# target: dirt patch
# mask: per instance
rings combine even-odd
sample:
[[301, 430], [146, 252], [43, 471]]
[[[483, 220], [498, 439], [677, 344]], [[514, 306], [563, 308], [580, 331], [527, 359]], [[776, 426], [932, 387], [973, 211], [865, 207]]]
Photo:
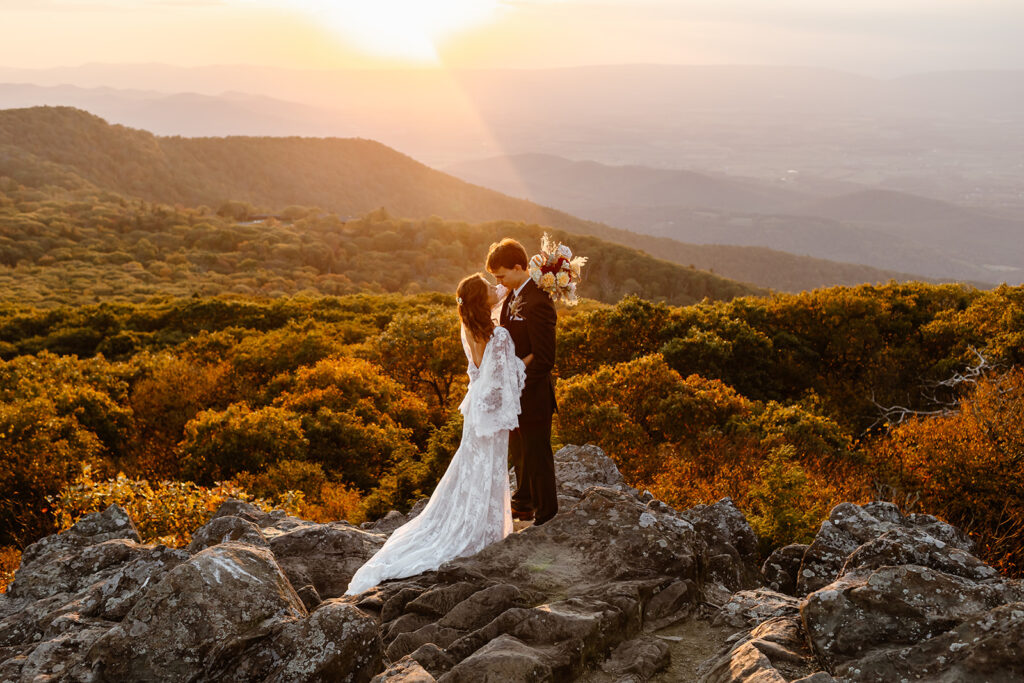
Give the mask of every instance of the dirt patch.
[[[724, 647], [726, 639], [738, 630], [734, 628], [712, 626], [708, 618], [694, 617], [652, 632], [648, 634], [664, 641], [669, 646], [671, 662], [668, 668], [647, 680], [653, 683], [674, 683], [697, 680], [697, 670], [704, 661], [714, 656]], [[600, 663], [595, 663], [591, 668], [583, 673], [577, 680], [586, 683], [615, 683], [623, 680], [622, 676], [609, 674], [600, 670]]]

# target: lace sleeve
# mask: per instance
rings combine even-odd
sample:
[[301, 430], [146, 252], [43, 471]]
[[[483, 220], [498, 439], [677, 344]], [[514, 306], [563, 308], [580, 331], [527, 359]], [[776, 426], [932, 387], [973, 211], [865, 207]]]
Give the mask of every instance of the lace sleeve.
[[474, 425], [477, 436], [486, 437], [499, 431], [518, 427], [518, 417], [521, 411], [520, 397], [525, 381], [525, 367], [522, 360], [516, 357], [513, 343], [507, 330], [497, 326], [489, 342], [482, 361], [479, 375], [468, 399], [468, 409], [464, 412]]

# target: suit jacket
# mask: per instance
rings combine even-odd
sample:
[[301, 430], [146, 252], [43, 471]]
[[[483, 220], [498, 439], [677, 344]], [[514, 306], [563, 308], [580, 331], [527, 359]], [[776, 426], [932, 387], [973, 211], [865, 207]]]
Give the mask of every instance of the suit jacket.
[[523, 358], [532, 353], [534, 357], [526, 369], [526, 379], [521, 398], [520, 422], [529, 421], [550, 420], [557, 408], [551, 371], [555, 360], [557, 314], [552, 300], [531, 279], [525, 285], [519, 295], [522, 300], [517, 320], [510, 316], [510, 306], [515, 295], [511, 291], [503, 303], [500, 318], [500, 324], [508, 330], [514, 343], [517, 357]]

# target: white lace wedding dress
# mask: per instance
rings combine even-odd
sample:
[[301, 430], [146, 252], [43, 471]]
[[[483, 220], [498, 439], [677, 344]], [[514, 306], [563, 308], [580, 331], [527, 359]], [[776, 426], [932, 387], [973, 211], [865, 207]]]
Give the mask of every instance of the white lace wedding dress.
[[462, 440], [446, 471], [422, 512], [393, 533], [382, 548], [354, 574], [345, 595], [359, 594], [388, 579], [401, 578], [436, 569], [445, 561], [475, 553], [513, 532], [507, 463], [509, 431], [517, 427], [520, 410], [520, 396], [525, 380], [525, 365], [515, 354], [514, 344], [507, 330], [498, 326], [485, 348], [479, 368], [474, 365], [464, 327], [462, 339], [468, 360], [469, 388], [459, 408], [464, 417]]

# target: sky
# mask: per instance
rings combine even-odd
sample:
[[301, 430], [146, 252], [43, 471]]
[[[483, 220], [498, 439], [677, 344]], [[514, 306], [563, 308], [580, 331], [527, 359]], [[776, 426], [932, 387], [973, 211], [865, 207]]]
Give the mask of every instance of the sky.
[[690, 64], [755, 64], [823, 66], [872, 75], [891, 75], [938, 70], [1024, 68], [1024, 52], [1018, 36], [1024, 35], [1024, 0], [289, 0], [0, 0], [0, 67], [43, 68], [99, 63], [161, 63], [177, 65], [244, 64], [318, 69], [411, 66], [426, 68], [535, 68], [627, 63]]

